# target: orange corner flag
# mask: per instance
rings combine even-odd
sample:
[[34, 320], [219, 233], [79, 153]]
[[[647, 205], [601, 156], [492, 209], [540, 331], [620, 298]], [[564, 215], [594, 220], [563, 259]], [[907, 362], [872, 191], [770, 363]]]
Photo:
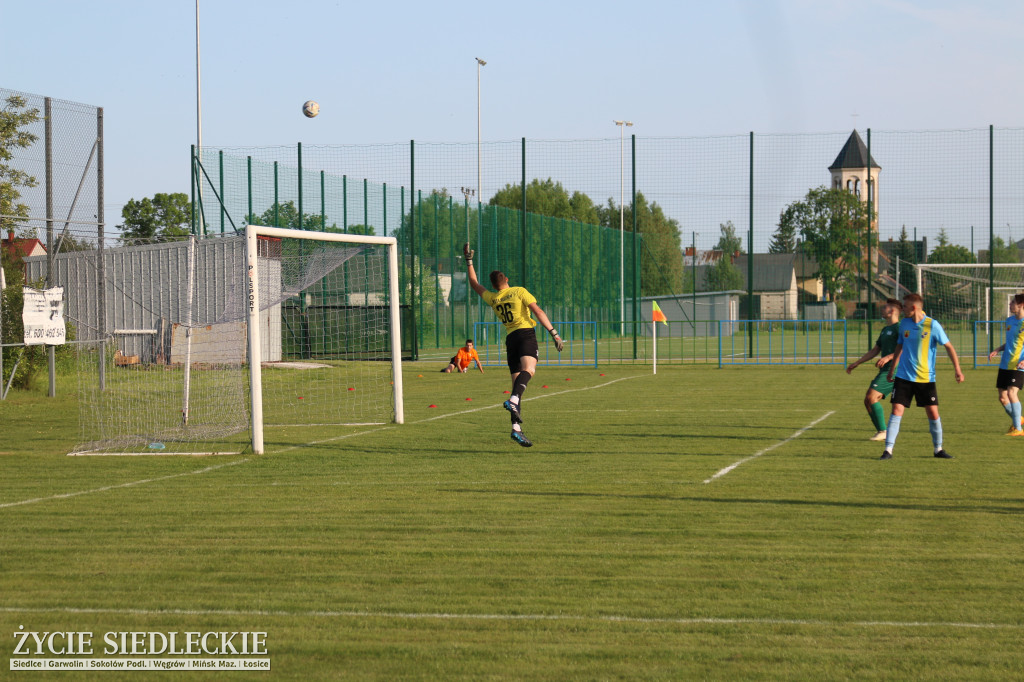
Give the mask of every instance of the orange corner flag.
[[652, 322], [661, 322], [667, 325], [667, 319], [666, 317], [659, 307], [656, 301], [652, 301]]

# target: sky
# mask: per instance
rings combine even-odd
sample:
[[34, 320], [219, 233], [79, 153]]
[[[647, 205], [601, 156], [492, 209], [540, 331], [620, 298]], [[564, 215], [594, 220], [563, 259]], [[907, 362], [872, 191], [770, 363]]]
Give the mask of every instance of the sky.
[[[687, 2], [524, 1], [519, 3], [407, 2], [373, 3], [200, 0], [203, 145], [219, 147], [309, 144], [476, 142], [478, 56], [488, 62], [480, 74], [483, 141], [617, 139], [614, 119], [632, 119], [637, 137], [847, 132], [852, 129], [939, 130], [1019, 125], [1024, 107], [1021, 67], [1024, 62], [1024, 3], [1010, 1], [814, 0]], [[0, 87], [104, 107], [106, 215], [112, 221], [128, 199], [189, 190], [188, 153], [196, 138], [196, 6], [193, 0], [140, 1], [0, 0]], [[306, 99], [318, 100], [322, 114], [311, 121], [300, 114]]]

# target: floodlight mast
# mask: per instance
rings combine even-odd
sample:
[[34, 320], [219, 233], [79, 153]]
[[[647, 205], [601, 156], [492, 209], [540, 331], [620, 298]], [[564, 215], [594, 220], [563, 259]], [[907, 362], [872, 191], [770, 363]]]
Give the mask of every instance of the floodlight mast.
[[624, 120], [612, 120], [620, 129], [620, 321], [621, 327], [620, 332], [621, 336], [625, 334], [625, 307], [624, 284], [624, 207], [623, 203], [624, 199], [624, 128], [634, 126], [633, 122]]

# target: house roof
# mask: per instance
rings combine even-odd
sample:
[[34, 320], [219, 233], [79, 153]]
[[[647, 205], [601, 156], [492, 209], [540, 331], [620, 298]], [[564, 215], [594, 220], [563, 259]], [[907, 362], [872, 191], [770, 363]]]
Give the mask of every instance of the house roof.
[[45, 247], [39, 239], [35, 238], [11, 238], [0, 240], [3, 250], [12, 252], [15, 256], [23, 258], [46, 253]]
[[[865, 169], [868, 165], [868, 149], [856, 130], [853, 131], [833, 163], [828, 170], [851, 169]], [[870, 162], [870, 167], [880, 169], [880, 167], [871, 157]]]
[[[770, 254], [753, 254], [753, 291], [783, 291], [790, 290], [794, 282], [794, 275], [797, 280], [812, 277], [817, 268], [815, 261], [805, 255], [792, 253]], [[735, 259], [733, 264], [740, 272], [744, 280], [744, 289], [747, 289], [747, 254], [742, 254]]]

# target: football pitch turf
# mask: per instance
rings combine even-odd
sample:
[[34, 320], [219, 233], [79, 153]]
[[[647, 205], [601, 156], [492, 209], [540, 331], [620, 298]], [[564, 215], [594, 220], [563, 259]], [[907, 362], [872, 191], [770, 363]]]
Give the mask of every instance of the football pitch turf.
[[[439, 374], [439, 362], [404, 366], [406, 425], [267, 429], [265, 456], [66, 457], [78, 435], [75, 399], [15, 395], [0, 404], [0, 620], [3, 677], [38, 679], [9, 669], [17, 631], [73, 631], [108, 632], [263, 631], [271, 672], [234, 674], [245, 679], [1020, 679], [1024, 673], [1024, 439], [1006, 438], [1008, 420], [995, 398], [995, 370], [967, 370], [967, 382], [956, 386], [948, 363], [940, 365], [939, 392], [946, 447], [956, 460], [934, 460], [924, 410], [909, 408], [891, 461], [883, 462], [861, 399], [874, 372], [866, 366], [848, 377], [840, 367], [683, 367], [603, 366], [596, 368], [540, 368], [527, 391], [523, 414], [532, 449], [511, 442], [508, 415], [501, 407], [509, 376], [499, 368], [459, 375]], [[96, 676], [89, 671], [47, 674], [65, 680]], [[107, 671], [103, 679], [141, 679], [138, 675]]]

